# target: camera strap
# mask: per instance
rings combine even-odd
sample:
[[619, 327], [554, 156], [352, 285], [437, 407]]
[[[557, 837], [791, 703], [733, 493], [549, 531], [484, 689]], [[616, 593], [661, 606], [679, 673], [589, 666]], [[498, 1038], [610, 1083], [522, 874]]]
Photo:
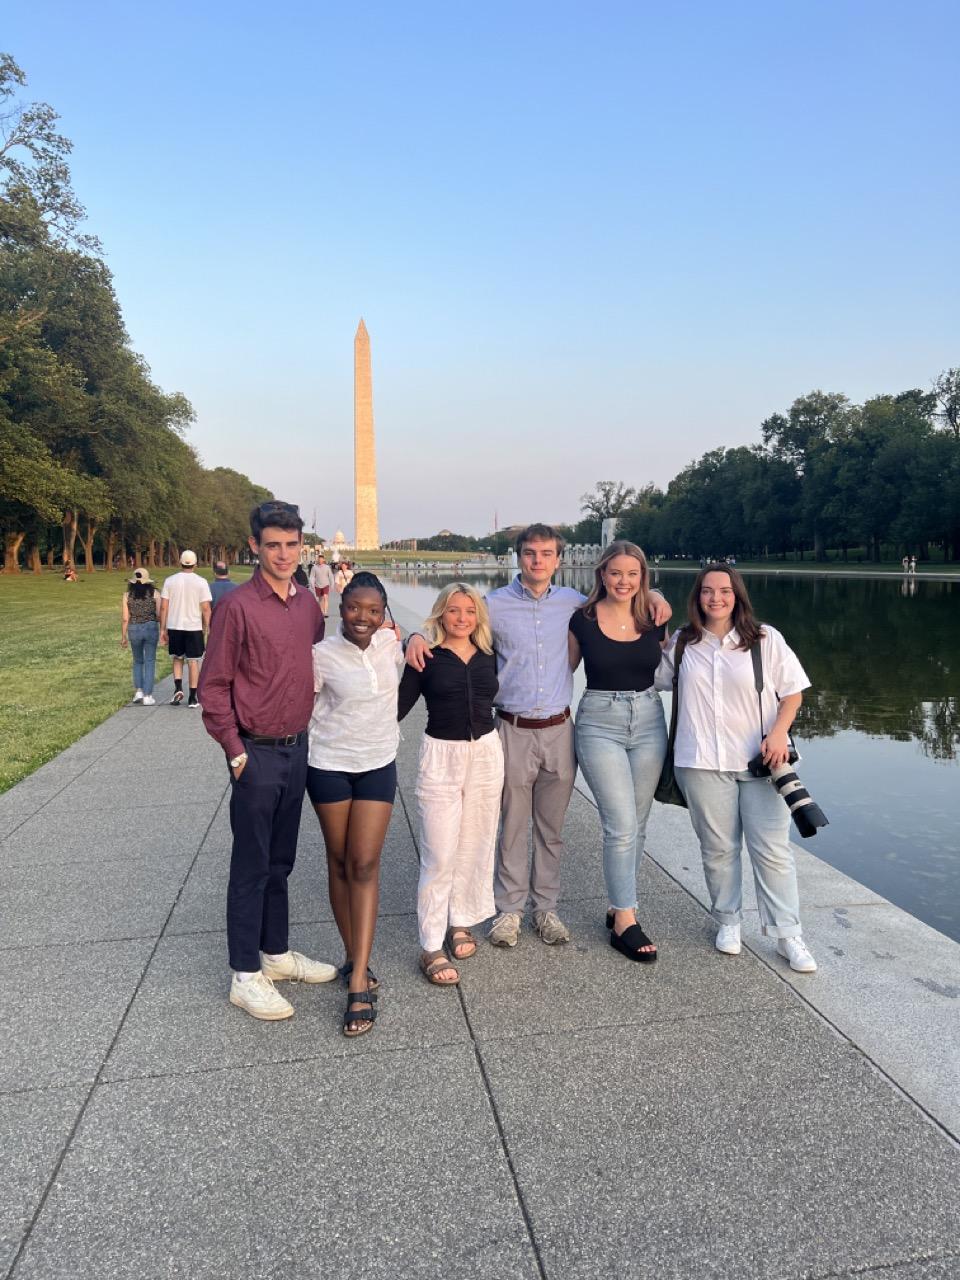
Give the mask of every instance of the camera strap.
[[[761, 742], [763, 741], [764, 736], [762, 710], [762, 694], [764, 687], [764, 680], [760, 642], [759, 638], [750, 650], [754, 673], [754, 679], [758, 700], [758, 712]], [[796, 750], [795, 742], [793, 736], [792, 731], [788, 731], [788, 741], [792, 750]], [[776, 694], [777, 702], [781, 702], [779, 696]]]

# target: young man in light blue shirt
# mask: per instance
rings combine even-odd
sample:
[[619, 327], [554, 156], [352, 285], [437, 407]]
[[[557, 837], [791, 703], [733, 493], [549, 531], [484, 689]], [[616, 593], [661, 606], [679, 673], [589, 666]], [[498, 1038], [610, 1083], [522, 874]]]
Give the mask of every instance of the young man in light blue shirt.
[[[561, 831], [577, 773], [570, 705], [573, 689], [567, 638], [570, 617], [586, 598], [577, 590], [551, 583], [563, 549], [563, 538], [550, 525], [531, 524], [518, 535], [516, 546], [520, 567], [516, 579], [486, 596], [498, 665], [497, 717], [504, 754], [505, 774], [495, 880], [495, 901], [498, 913], [487, 934], [494, 946], [516, 946], [527, 901], [532, 903], [534, 927], [542, 941], [550, 945], [569, 941], [570, 933], [557, 914], [563, 846]], [[408, 662], [421, 669], [429, 650], [422, 637], [412, 636], [407, 649]], [[657, 623], [668, 621], [672, 611], [660, 593], [652, 593], [651, 610]], [[533, 858], [528, 857], [528, 829], [533, 820]]]

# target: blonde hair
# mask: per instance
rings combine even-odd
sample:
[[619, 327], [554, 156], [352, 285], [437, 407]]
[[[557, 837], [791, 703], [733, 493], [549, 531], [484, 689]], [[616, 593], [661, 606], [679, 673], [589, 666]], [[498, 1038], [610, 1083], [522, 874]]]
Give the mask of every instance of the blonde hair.
[[607, 593], [602, 574], [609, 562], [618, 556], [626, 555], [639, 561], [641, 568], [640, 586], [632, 602], [633, 617], [639, 633], [644, 633], [654, 627], [649, 617], [649, 573], [646, 558], [641, 548], [633, 543], [623, 539], [610, 543], [595, 569], [595, 582], [586, 602], [581, 607], [584, 615], [596, 620], [596, 603], [606, 597]]
[[493, 640], [486, 603], [475, 587], [463, 582], [453, 582], [444, 587], [439, 594], [425, 623], [425, 634], [431, 646], [443, 645], [447, 637], [442, 623], [442, 616], [452, 596], [459, 594], [465, 594], [475, 605], [477, 613], [477, 623], [470, 637], [471, 642], [480, 650], [487, 654], [493, 654]]

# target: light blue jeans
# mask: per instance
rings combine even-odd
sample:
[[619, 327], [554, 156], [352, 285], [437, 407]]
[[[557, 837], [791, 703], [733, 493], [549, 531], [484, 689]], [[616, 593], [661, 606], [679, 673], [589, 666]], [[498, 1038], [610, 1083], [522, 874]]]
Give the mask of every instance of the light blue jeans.
[[686, 799], [694, 829], [700, 842], [704, 873], [715, 920], [722, 925], [740, 923], [742, 911], [741, 845], [745, 841], [753, 871], [761, 925], [765, 935], [783, 939], [801, 935], [796, 867], [789, 837], [790, 823], [789, 810], [769, 779], [755, 779], [748, 771], [728, 772], [677, 766], [674, 772]]
[[142, 690], [145, 695], [152, 695], [155, 681], [156, 654], [159, 640], [159, 624], [155, 621], [143, 623], [129, 623], [128, 628], [128, 641], [133, 659], [133, 679], [134, 689]]
[[646, 826], [666, 750], [667, 736], [661, 696], [652, 689], [641, 692], [609, 692], [587, 689], [577, 709], [575, 728], [576, 757], [598, 805], [603, 835], [603, 872], [610, 905], [621, 911], [637, 907], [636, 881], [639, 857], [643, 854]]

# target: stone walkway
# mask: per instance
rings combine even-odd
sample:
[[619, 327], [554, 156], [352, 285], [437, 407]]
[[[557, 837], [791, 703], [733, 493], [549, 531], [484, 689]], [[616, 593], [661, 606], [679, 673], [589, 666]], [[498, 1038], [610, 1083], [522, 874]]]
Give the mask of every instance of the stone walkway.
[[[297, 1016], [285, 1023], [259, 1024], [228, 1005], [223, 915], [230, 842], [225, 764], [194, 711], [128, 707], [0, 799], [0, 1137], [5, 1175], [0, 1203], [0, 1276], [55, 1280], [163, 1277], [286, 1280], [633, 1277], [756, 1280], [873, 1276], [880, 1280], [953, 1280], [960, 1275], [960, 1157], [949, 1107], [958, 994], [923, 989], [912, 1017], [935, 1032], [915, 1088], [898, 1074], [900, 1025], [866, 958], [852, 981], [827, 963], [814, 979], [797, 979], [759, 939], [738, 958], [718, 957], [698, 890], [685, 814], [657, 812], [641, 880], [642, 919], [663, 950], [656, 967], [630, 966], [606, 944], [596, 810], [579, 791], [569, 809], [563, 914], [575, 936], [568, 947], [545, 948], [528, 928], [512, 953], [483, 945], [455, 991], [430, 988], [416, 970], [415, 891], [418, 870], [412, 792], [422, 718], [409, 717], [399, 759], [401, 788], [383, 861], [382, 900], [374, 966], [383, 978], [380, 1018], [371, 1037], [348, 1043], [339, 1033], [344, 997], [339, 984], [291, 990]], [[293, 946], [338, 961], [317, 821], [306, 807], [292, 890]], [[859, 979], [866, 1004], [888, 1014], [867, 1019], [877, 1051], [839, 1025]], [[816, 1013], [812, 992], [835, 1012]]]

